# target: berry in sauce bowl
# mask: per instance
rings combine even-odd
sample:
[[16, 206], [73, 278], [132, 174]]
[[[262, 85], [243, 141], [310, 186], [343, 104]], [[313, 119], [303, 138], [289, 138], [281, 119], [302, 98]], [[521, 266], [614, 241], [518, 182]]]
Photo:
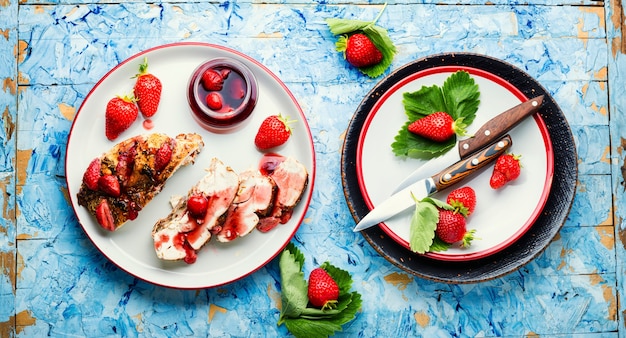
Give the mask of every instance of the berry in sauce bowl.
[[189, 81], [188, 98], [192, 113], [196, 121], [207, 130], [215, 132], [227, 132], [233, 130], [249, 117], [256, 105], [258, 92], [256, 79], [250, 69], [242, 63], [236, 60], [227, 58], [216, 58], [201, 64], [193, 73]]

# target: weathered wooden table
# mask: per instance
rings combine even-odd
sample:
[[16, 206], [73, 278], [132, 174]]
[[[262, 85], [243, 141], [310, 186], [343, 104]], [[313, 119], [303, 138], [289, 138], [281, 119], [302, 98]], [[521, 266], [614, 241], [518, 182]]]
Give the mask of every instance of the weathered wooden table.
[[340, 335], [373, 337], [434, 336], [625, 336], [623, 293], [626, 255], [624, 162], [626, 91], [626, 70], [623, 3], [616, 1], [526, 1], [510, 5], [508, 1], [390, 1], [378, 24], [386, 28], [399, 50], [390, 71], [428, 54], [465, 51], [489, 55], [523, 69], [546, 88], [561, 107], [574, 134], [578, 157], [578, 185], [573, 207], [560, 233], [541, 255], [514, 272], [486, 282], [459, 285], [434, 282], [414, 276], [388, 263], [358, 234], [351, 232], [354, 222], [344, 199], [340, 169], [341, 149], [346, 128], [363, 96], [381, 79], [367, 79], [346, 64], [334, 49], [334, 39], [323, 20], [329, 16], [371, 20], [382, 7], [381, 1], [271, 1], [197, 2], [175, 1], [159, 3], [125, 2], [0, 0], [0, 143], [1, 216], [0, 221], [0, 336], [287, 336], [285, 326], [276, 326], [280, 304], [280, 282], [276, 260], [240, 281], [211, 289], [179, 290], [155, 286], [129, 275], [107, 260], [87, 239], [69, 204], [64, 173], [65, 150], [71, 122], [87, 93], [106, 72], [133, 54], [161, 44], [183, 41], [209, 42], [239, 50], [265, 65], [287, 84], [304, 110], [314, 138], [317, 163], [315, 190], [308, 214], [294, 239], [311, 265], [328, 260], [350, 272], [363, 299], [362, 310]]

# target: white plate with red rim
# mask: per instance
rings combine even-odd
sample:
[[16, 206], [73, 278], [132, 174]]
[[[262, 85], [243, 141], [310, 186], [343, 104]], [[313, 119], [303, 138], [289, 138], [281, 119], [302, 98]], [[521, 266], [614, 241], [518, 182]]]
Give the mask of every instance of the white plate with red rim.
[[[455, 244], [445, 251], [425, 253], [427, 257], [447, 261], [465, 261], [483, 258], [496, 253], [511, 245], [528, 230], [539, 216], [548, 198], [554, 170], [553, 151], [547, 127], [538, 114], [522, 122], [510, 132], [513, 142], [510, 152], [520, 155], [523, 167], [521, 177], [499, 190], [490, 189], [489, 182], [492, 166], [453, 187], [432, 196], [443, 201], [451, 190], [463, 186], [471, 186], [476, 191], [477, 199], [476, 211], [467, 219], [468, 230], [475, 229], [477, 237], [469, 248], [461, 248]], [[481, 101], [475, 119], [468, 129], [470, 135], [491, 118], [504, 111], [528, 99], [522, 92], [505, 80], [482, 69], [455, 65], [449, 65], [422, 70], [405, 77], [383, 93], [373, 106], [364, 123], [358, 142], [356, 167], [360, 190], [366, 205], [370, 210], [384, 201], [401, 181], [426, 160], [396, 157], [390, 149], [397, 133], [407, 120], [402, 103], [402, 93], [418, 91], [423, 86], [442, 85], [449, 76], [459, 70], [467, 71], [479, 87]], [[410, 209], [380, 224], [384, 232], [405, 248], [409, 248], [409, 232], [412, 213]]]
[[[280, 253], [294, 235], [303, 220], [312, 196], [315, 174], [315, 156], [312, 138], [306, 119], [296, 99], [282, 81], [266, 67], [243, 53], [221, 46], [203, 43], [177, 43], [156, 47], [137, 54], [124, 61], [107, 73], [88, 94], [76, 115], [69, 135], [66, 160], [66, 176], [71, 204], [84, 231], [96, 247], [117, 266], [134, 276], [151, 283], [172, 288], [193, 289], [213, 287], [236, 281], [260, 269]], [[286, 144], [277, 150], [280, 155], [294, 157], [308, 169], [309, 184], [289, 221], [266, 233], [255, 231], [230, 243], [222, 243], [212, 240], [200, 250], [195, 264], [187, 264], [181, 261], [171, 262], [159, 260], [155, 255], [151, 233], [153, 225], [170, 212], [169, 198], [174, 195], [184, 195], [204, 174], [212, 158], [216, 157], [238, 172], [257, 166], [263, 155], [254, 147], [254, 138], [257, 129], [264, 117], [280, 113], [295, 121], [293, 134]], [[138, 218], [114, 232], [104, 231], [84, 207], [78, 206], [76, 196], [80, 188], [83, 174], [90, 161], [108, 150], [116, 143], [132, 136], [160, 131], [172, 136], [182, 133], [196, 132], [203, 137], [205, 145], [194, 164], [182, 168], [167, 181], [164, 188], [139, 214]], [[197, 124], [191, 114], [186, 95], [189, 78], [199, 64], [218, 57], [232, 58], [243, 63], [251, 69], [258, 81], [258, 101], [250, 118], [235, 131], [224, 133], [211, 133]], [[109, 141], [104, 134], [104, 112], [108, 100], [116, 95], [130, 93], [134, 84], [133, 77], [145, 56], [148, 60], [150, 71], [164, 83], [159, 111], [145, 124], [142, 116], [115, 141]]]

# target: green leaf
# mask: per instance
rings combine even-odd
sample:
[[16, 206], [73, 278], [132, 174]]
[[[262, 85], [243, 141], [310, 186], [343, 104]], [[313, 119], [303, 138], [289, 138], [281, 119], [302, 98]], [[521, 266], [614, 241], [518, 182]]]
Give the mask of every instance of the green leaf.
[[449, 244], [441, 240], [439, 237], [435, 236], [433, 242], [428, 251], [433, 252], [439, 252], [446, 251], [450, 248], [451, 244]]
[[429, 87], [423, 86], [420, 90], [413, 92], [407, 92], [403, 93], [403, 104], [407, 115], [410, 121], [414, 121], [418, 119], [438, 111], [445, 111], [446, 109], [443, 90], [439, 87], [435, 85]]
[[304, 257], [300, 251], [290, 242], [281, 254], [279, 258], [279, 263], [281, 279], [281, 296], [282, 306], [280, 316], [278, 323], [279, 325], [287, 318], [297, 318], [307, 306], [308, 302], [307, 283], [301, 270], [304, 263]]
[[333, 335], [337, 331], [341, 331], [342, 329], [341, 325], [331, 321], [321, 320], [311, 320], [303, 318], [299, 318], [297, 319], [290, 319], [285, 321], [285, 325], [291, 334], [299, 338], [308, 338], [327, 337]]
[[442, 155], [454, 147], [456, 143], [456, 136], [444, 142], [439, 143], [410, 133], [407, 128], [411, 123], [420, 118], [438, 111], [444, 111], [451, 115], [455, 121], [462, 118], [464, 123], [468, 126], [473, 122], [480, 102], [480, 94], [478, 86], [468, 72], [460, 70], [450, 75], [441, 87], [434, 85], [429, 87], [425, 86], [414, 92], [403, 93], [403, 103], [408, 120], [398, 132], [391, 145], [393, 153], [397, 156], [428, 159]]
[[456, 120], [463, 117], [463, 122], [468, 125], [473, 122], [480, 100], [479, 101], [480, 94], [477, 86], [467, 71], [457, 71], [445, 80], [443, 87], [443, 92], [445, 96], [446, 111]]
[[361, 30], [372, 23], [372, 21], [353, 20], [349, 19], [331, 18], [326, 18], [325, 20], [330, 30], [333, 35], [339, 35], [346, 34], [357, 31]]
[[414, 252], [422, 254], [429, 250], [435, 236], [436, 226], [439, 220], [439, 213], [436, 206], [428, 201], [418, 201], [416, 204], [416, 208], [411, 220], [409, 241], [411, 250]]
[[403, 157], [404, 156], [412, 158], [430, 159], [437, 156], [441, 155], [455, 146], [456, 142], [456, 138], [454, 137], [444, 142], [439, 143], [414, 134], [408, 131], [407, 127], [413, 121], [409, 121], [399, 130], [398, 134], [394, 137], [394, 141], [391, 146], [393, 153], [397, 156]]
[[434, 205], [438, 208], [441, 209], [450, 210], [454, 210], [454, 206], [453, 208], [451, 205], [444, 201], [439, 200], [431, 197], [426, 197], [421, 200], [421, 202], [426, 202], [430, 203]]
[[388, 35], [387, 30], [378, 26], [373, 25], [371, 26], [366, 26], [363, 30], [363, 32], [372, 42], [376, 46], [383, 56], [381, 62], [375, 65], [367, 67], [362, 67], [358, 68], [360, 72], [372, 78], [375, 78], [383, 74], [390, 66], [397, 51], [395, 46]]

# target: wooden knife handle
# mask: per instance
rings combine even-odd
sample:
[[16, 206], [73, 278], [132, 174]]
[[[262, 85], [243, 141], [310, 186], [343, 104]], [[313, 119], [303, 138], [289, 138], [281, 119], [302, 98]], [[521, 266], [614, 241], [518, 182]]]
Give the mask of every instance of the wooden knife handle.
[[459, 142], [459, 154], [461, 158], [473, 153], [500, 138], [527, 117], [538, 111], [542, 104], [545, 96], [541, 95], [518, 105], [498, 115], [483, 125], [472, 137]]
[[438, 192], [461, 181], [493, 161], [508, 150], [512, 144], [512, 140], [509, 135], [504, 135], [506, 136], [484, 149], [471, 155], [466, 158], [459, 161], [432, 177]]

